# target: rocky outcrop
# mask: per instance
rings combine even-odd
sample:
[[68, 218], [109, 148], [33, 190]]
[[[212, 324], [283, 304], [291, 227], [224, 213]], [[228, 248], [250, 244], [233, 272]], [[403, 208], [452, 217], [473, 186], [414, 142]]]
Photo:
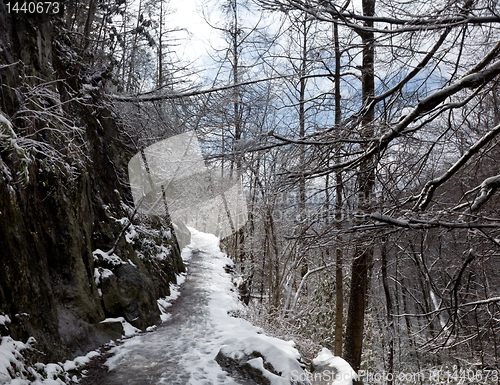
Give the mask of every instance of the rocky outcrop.
[[298, 360], [280, 348], [259, 337], [249, 337], [239, 341], [233, 341], [232, 344], [223, 346], [219, 351], [215, 359], [222, 369], [231, 375], [231, 377], [246, 384], [253, 385], [268, 385], [276, 383], [295, 385], [311, 385], [309, 377], [310, 373], [306, 372]]
[[331, 367], [327, 365], [313, 365], [312, 370], [310, 377], [311, 381], [311, 385], [328, 385], [332, 384], [335, 380], [341, 381], [341, 378], [337, 378], [338, 372], [336, 368]]
[[225, 354], [221, 349], [214, 360], [220, 365], [222, 369], [229, 373], [235, 379], [240, 380], [249, 385], [270, 385], [271, 383], [269, 379], [264, 376], [263, 372], [251, 364], [251, 362], [257, 359], [263, 360], [263, 366], [270, 372], [279, 376], [282, 373], [277, 373], [270, 363], [264, 361], [264, 357], [260, 353], [255, 351], [250, 354], [241, 356], [237, 359]]
[[[122, 317], [140, 329], [160, 322], [156, 299], [169, 294], [169, 285], [184, 268], [172, 226], [162, 222], [161, 218], [142, 218], [131, 227], [129, 233], [120, 235], [132, 213], [130, 192], [126, 183], [126, 163], [136, 151], [128, 142], [112, 112], [100, 102], [101, 75], [86, 75], [87, 69], [71, 58], [72, 41], [57, 31], [57, 20], [41, 15], [9, 15], [0, 3], [0, 265], [0, 314], [8, 315], [11, 321], [1, 332], [23, 342], [34, 336], [41, 355], [35, 359], [52, 361], [84, 353], [117, 336], [121, 332], [116, 326], [101, 323], [105, 318]], [[113, 247], [109, 256], [115, 263], [103, 258]]]

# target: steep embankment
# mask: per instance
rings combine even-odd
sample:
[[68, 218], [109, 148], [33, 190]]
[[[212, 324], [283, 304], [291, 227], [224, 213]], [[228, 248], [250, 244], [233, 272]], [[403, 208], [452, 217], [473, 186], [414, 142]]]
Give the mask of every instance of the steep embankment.
[[110, 250], [131, 216], [130, 195], [126, 182], [126, 163], [136, 150], [129, 146], [110, 108], [105, 108], [100, 95], [105, 70], [99, 71], [85, 66], [71, 39], [60, 27], [57, 19], [44, 16], [8, 15], [2, 1], [0, 8], [0, 314], [6, 316], [11, 321], [0, 327], [1, 334], [23, 341], [34, 336], [40, 353], [34, 360], [53, 361], [83, 353], [121, 334], [120, 325], [100, 322], [109, 317], [123, 317], [141, 330], [161, 320], [156, 300], [169, 294], [169, 282], [175, 281], [175, 275], [184, 269], [175, 237], [158, 219], [149, 219], [126, 237], [122, 237], [113, 253], [95, 252]]

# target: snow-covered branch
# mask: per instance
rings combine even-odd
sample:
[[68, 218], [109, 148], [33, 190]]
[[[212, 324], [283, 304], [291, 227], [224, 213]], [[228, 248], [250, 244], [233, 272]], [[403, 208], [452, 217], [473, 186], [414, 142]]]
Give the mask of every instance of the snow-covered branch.
[[23, 63], [20, 60], [14, 63], [2, 65], [0, 65], [0, 70], [14, 66], [19, 65], [17, 64]]
[[400, 137], [405, 130], [413, 123], [426, 114], [430, 112], [442, 103], [448, 98], [467, 88], [474, 89], [483, 85], [491, 81], [500, 74], [500, 60], [497, 60], [487, 67], [477, 72], [472, 73], [459, 79], [447, 86], [432, 93], [419, 101], [417, 105], [402, 119], [398, 122], [369, 147], [366, 151], [359, 155], [345, 161], [334, 164], [326, 168], [313, 170], [301, 174], [307, 177], [317, 177], [329, 174], [334, 170], [343, 169], [351, 169], [357, 166], [365, 159], [369, 158], [386, 149], [391, 142], [396, 138]]
[[[289, 0], [285, 1], [277, 0], [258, 0], [261, 4], [268, 8], [278, 8], [283, 11], [294, 9], [300, 10], [307, 13], [319, 21], [341, 24], [358, 31], [367, 31], [385, 34], [394, 34], [426, 30], [432, 30], [460, 26], [467, 24], [474, 24], [479, 25], [483, 24], [500, 23], [500, 16], [495, 14], [482, 16], [476, 16], [461, 14], [446, 17], [438, 16], [432, 16], [408, 19], [383, 16], [369, 16], [350, 11], [340, 11], [332, 2], [318, 1], [313, 3], [300, 0]], [[363, 23], [373, 23], [386, 24], [385, 28], [367, 27]], [[397, 26], [394, 28], [387, 26]]]
[[14, 131], [11, 122], [0, 112], [0, 146], [4, 148], [9, 150], [13, 150], [16, 154], [21, 164], [21, 169], [20, 173], [24, 184], [28, 184], [29, 180], [29, 172], [28, 167], [32, 160], [30, 153], [26, 149], [19, 145], [18, 138]]
[[433, 47], [413, 70], [408, 73], [400, 82], [390, 89], [385, 92], [381, 94], [376, 96], [371, 103], [376, 103], [386, 98], [391, 95], [400, 90], [412, 79], [425, 67], [432, 58], [439, 48], [444, 42], [450, 31], [450, 29], [446, 29], [441, 35], [439, 39]]
[[500, 175], [496, 175], [488, 178], [483, 181], [480, 186], [480, 195], [476, 198], [471, 207], [472, 212], [479, 210], [491, 197], [500, 187]]
[[[398, 317], [426, 317], [446, 311], [453, 310], [453, 308], [449, 307], [445, 307], [443, 308], [436, 309], [427, 313], [409, 313], [397, 314], [393, 314], [393, 316]], [[491, 303], [495, 303], [500, 302], [500, 297], [494, 297], [483, 300], [479, 300], [458, 305], [458, 308], [463, 308], [471, 306], [486, 305]]]
[[310, 270], [308, 270], [306, 274], [303, 276], [295, 294], [292, 304], [289, 310], [290, 314], [294, 310], [298, 300], [301, 291], [305, 283], [309, 277], [310, 275], [323, 270], [327, 268], [335, 265], [335, 263], [330, 263], [332, 264], [327, 264], [323, 266]]
[[249, 81], [218, 87], [214, 87], [200, 90], [194, 90], [182, 92], [160, 93], [159, 94], [157, 89], [147, 93], [134, 95], [120, 95], [114, 94], [108, 95], [109, 98], [117, 101], [126, 102], [148, 102], [164, 100], [170, 100], [202, 95], [229, 90], [238, 87], [255, 84], [263, 82], [286, 78], [291, 76], [277, 76], [268, 78]]
[[[491, 223], [469, 222], [450, 222], [431, 219], [432, 220], [410, 219], [397, 219], [377, 212], [369, 215], [367, 217], [386, 224], [398, 227], [413, 229], [445, 228], [454, 229], [470, 229], [493, 228], [500, 228], [500, 221]], [[500, 181], [500, 175], [499, 178], [499, 183]]]
[[389, 143], [394, 139], [399, 136], [402, 131], [410, 124], [418, 118], [433, 109], [449, 97], [466, 88], [474, 89], [485, 83], [490, 81], [500, 74], [500, 60], [497, 60], [485, 69], [475, 73], [470, 74], [459, 79], [448, 86], [434, 92], [428, 96], [420, 100], [415, 108], [400, 122], [385, 134], [380, 137], [379, 143], [371, 148], [364, 156], [371, 155], [376, 151], [386, 148]]
[[[499, 124], [481, 138], [444, 173], [440, 176], [432, 180], [427, 182], [420, 194], [415, 198], [419, 200], [415, 205], [414, 209], [419, 210], [424, 210], [429, 204], [436, 189], [447, 181], [474, 155], [483, 147], [499, 134], [500, 134], [500, 124]], [[481, 194], [489, 190], [487, 179], [481, 186]], [[482, 185], [486, 183], [486, 186]]]

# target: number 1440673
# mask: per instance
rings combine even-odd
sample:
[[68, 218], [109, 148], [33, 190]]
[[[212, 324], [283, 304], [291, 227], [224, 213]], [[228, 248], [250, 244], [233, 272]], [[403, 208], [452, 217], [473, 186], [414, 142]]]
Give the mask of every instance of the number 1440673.
[[60, 2], [46, 2], [38, 1], [40, 2], [31, 1], [33, 2], [27, 1], [22, 2], [14, 1], [6, 1], [7, 13], [11, 13], [38, 14], [48, 14], [50, 15], [59, 14], [62, 9], [62, 6]]

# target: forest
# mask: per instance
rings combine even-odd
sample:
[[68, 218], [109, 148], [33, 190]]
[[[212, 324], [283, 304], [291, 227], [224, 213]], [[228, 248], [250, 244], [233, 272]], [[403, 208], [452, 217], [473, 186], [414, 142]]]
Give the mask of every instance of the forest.
[[[500, 383], [500, 225], [500, 7], [497, 0], [355, 0], [226, 0], [199, 2], [198, 12], [213, 31], [212, 40], [205, 43], [207, 53], [189, 52], [194, 36], [176, 17], [176, 8], [167, 0], [68, 0], [57, 14], [35, 16], [52, 26], [54, 57], [46, 69], [19, 69], [27, 82], [17, 90], [21, 103], [3, 106], [0, 120], [2, 151], [16, 154], [19, 184], [29, 186], [30, 163], [38, 157], [56, 174], [75, 179], [81, 166], [68, 161], [76, 152], [80, 162], [86, 162], [86, 133], [68, 117], [67, 105], [77, 104], [86, 111], [104, 108], [115, 121], [119, 136], [134, 154], [157, 142], [187, 132], [196, 132], [207, 165], [241, 180], [247, 203], [248, 221], [238, 232], [221, 240], [224, 251], [231, 257], [242, 277], [239, 289], [247, 310], [241, 315], [275, 336], [296, 342], [301, 353], [310, 360], [323, 346], [345, 359], [355, 370], [394, 373], [439, 369], [455, 372], [470, 370], [483, 375], [466, 383]], [[25, 118], [38, 127], [36, 132], [8, 123]], [[64, 67], [64, 79], [56, 79], [52, 66]], [[0, 62], [0, 73], [20, 64]], [[121, 196], [126, 205], [133, 206], [130, 193]], [[52, 122], [40, 129], [35, 121], [45, 119]], [[54, 97], [55, 87], [65, 98]]]

